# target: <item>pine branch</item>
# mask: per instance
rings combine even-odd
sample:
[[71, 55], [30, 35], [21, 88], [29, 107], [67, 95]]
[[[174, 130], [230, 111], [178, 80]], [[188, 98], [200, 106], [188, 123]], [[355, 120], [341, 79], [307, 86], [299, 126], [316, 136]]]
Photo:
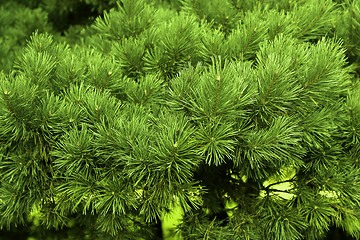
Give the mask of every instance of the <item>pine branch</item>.
[[218, 102], [219, 93], [220, 87], [221, 74], [220, 73], [217, 77], [216, 75], [216, 91], [214, 97], [214, 103], [212, 112], [211, 117], [213, 118], [215, 113], [216, 113]]
[[16, 119], [20, 120], [22, 119], [19, 119], [18, 115], [14, 110], [10, 102], [9, 96], [11, 92], [12, 91], [7, 90], [9, 89], [4, 89], [6, 90], [3, 93], [4, 99], [7, 107], [14, 116]]
[[266, 101], [270, 93], [273, 88], [274, 84], [276, 80], [279, 69], [276, 69], [273, 77], [270, 82], [269, 87], [268, 87], [266, 92], [265, 95], [265, 96], [262, 102], [265, 106], [267, 103]]
[[251, 44], [254, 38], [257, 31], [257, 27], [256, 26], [253, 30], [249, 39], [243, 48], [241, 52], [240, 59], [243, 59], [243, 57], [245, 54], [247, 50]]
[[321, 18], [326, 12], [327, 7], [325, 3], [324, 4], [320, 12], [314, 20], [304, 29], [299, 33], [297, 34], [297, 38], [300, 38], [304, 36]]
[[319, 80], [324, 74], [328, 69], [328, 65], [326, 65], [319, 74], [315, 76], [315, 78], [306, 82], [304, 86], [304, 89], [306, 89], [313, 84]]

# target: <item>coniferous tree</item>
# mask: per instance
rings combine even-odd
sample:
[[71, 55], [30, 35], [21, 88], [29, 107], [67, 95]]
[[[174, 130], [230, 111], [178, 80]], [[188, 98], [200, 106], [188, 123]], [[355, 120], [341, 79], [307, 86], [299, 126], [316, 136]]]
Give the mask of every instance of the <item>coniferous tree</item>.
[[183, 239], [268, 239], [281, 240], [304, 239], [324, 239], [332, 227], [339, 227], [355, 238], [360, 238], [360, 168], [360, 88], [357, 75], [358, 53], [356, 49], [357, 37], [358, 0], [334, 1], [329, 0], [285, 1], [199, 0], [159, 1], [151, 5], [144, 0], [124, 0], [95, 20], [91, 28], [84, 26], [78, 39], [73, 41], [70, 33], [62, 37], [35, 32], [9, 72], [5, 67], [0, 82], [0, 226], [9, 229], [31, 222], [45, 234], [49, 233], [44, 229], [78, 228], [84, 232], [83, 238], [98, 239], [163, 239], [161, 224], [178, 207], [182, 212], [181, 219], [173, 231]]

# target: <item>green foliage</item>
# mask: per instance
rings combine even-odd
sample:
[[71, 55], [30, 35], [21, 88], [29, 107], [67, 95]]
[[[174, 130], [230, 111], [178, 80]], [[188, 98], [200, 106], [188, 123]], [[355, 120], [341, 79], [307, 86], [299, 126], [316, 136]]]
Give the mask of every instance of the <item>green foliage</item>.
[[48, 17], [47, 13], [40, 8], [32, 9], [27, 8], [21, 5], [8, 3], [4, 5], [0, 4], [0, 71], [8, 72], [12, 68], [14, 64], [14, 60], [21, 54], [22, 47], [26, 46], [26, 42], [33, 31], [37, 30], [40, 32], [48, 32], [53, 33], [52, 29], [51, 24], [48, 23]]
[[[73, 236], [76, 229], [81, 239], [162, 239], [161, 222], [178, 207], [184, 211], [173, 233], [182, 239], [270, 239], [279, 240], [302, 239], [324, 239], [335, 226], [355, 238], [360, 239], [360, 164], [360, 88], [358, 78], [358, 58], [357, 41], [358, 1], [307, 0], [303, 1], [244, 1], [240, 0], [214, 1], [197, 0], [167, 1], [124, 0], [116, 1], [21, 1], [0, 5], [0, 68], [0, 227], [10, 229], [24, 225], [31, 226], [34, 236], [40, 237], [52, 230], [60, 230]], [[49, 23], [59, 15], [66, 20], [63, 26]], [[72, 14], [78, 14], [79, 19], [67, 19]], [[89, 10], [81, 15], [80, 7]]]
[[358, 32], [360, 20], [360, 16], [359, 1], [353, 0], [347, 0], [342, 2], [343, 14], [337, 17], [337, 25], [336, 32], [338, 36], [344, 39], [347, 50], [347, 54], [350, 58], [354, 58], [354, 65], [358, 71], [358, 63], [359, 50], [358, 45], [360, 37]]

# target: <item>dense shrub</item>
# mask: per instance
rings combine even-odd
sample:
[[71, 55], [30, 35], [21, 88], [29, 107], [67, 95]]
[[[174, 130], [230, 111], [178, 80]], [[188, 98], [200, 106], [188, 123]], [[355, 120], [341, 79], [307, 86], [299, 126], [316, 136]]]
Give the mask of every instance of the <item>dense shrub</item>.
[[281, 240], [304, 239], [324, 239], [334, 228], [356, 238], [360, 238], [360, 168], [360, 91], [358, 76], [359, 1], [341, 1], [319, 0], [293, 1], [196, 0], [166, 1], [124, 0], [117, 3], [110, 1], [21, 1], [0, 5], [0, 70], [0, 226], [9, 230], [16, 229], [41, 239], [48, 237], [87, 239], [163, 239], [162, 225], [175, 210], [180, 213], [172, 232], [182, 239], [268, 239]]

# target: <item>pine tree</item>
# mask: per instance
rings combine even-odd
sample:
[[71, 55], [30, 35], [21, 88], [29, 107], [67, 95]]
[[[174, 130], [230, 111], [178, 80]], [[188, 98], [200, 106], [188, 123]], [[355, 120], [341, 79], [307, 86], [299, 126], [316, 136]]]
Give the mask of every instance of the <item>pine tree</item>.
[[272, 240], [323, 239], [333, 227], [340, 228], [353, 237], [360, 238], [360, 144], [360, 88], [358, 78], [358, 53], [356, 49], [359, 11], [359, 0], [333, 1], [329, 0], [283, 1], [203, 0], [159, 1], [150, 5], [144, 0], [123, 0], [114, 8], [97, 17], [91, 27], [84, 26], [78, 40], [69, 32], [63, 37], [35, 31], [10, 70], [4, 69], [0, 79], [0, 227], [9, 229], [28, 224], [44, 234], [50, 234], [46, 229], [82, 229], [75, 233], [79, 239], [163, 239], [162, 221], [176, 209], [181, 209], [182, 215], [172, 233], [183, 239], [268, 239]]

